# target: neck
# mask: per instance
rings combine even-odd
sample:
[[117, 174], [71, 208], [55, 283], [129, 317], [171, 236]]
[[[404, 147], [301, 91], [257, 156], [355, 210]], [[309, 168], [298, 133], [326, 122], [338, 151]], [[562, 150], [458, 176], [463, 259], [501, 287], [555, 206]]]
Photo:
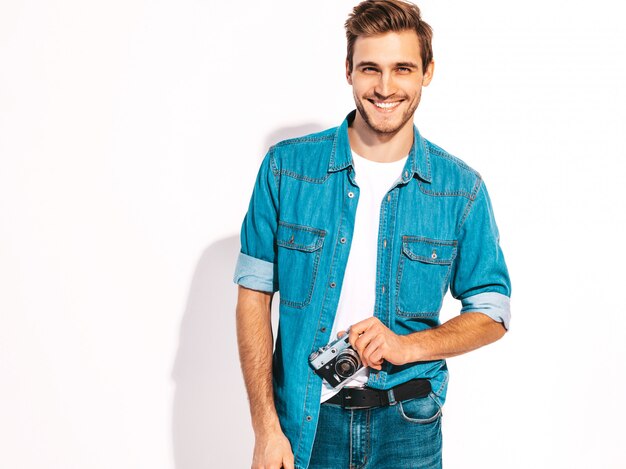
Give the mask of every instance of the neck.
[[409, 119], [402, 127], [395, 132], [391, 133], [385, 133], [377, 132], [370, 127], [362, 118], [358, 110], [354, 120], [348, 129], [348, 135], [351, 147], [353, 151], [367, 159], [379, 162], [391, 162], [396, 161], [406, 156], [409, 152], [413, 143], [414, 134], [413, 131], [413, 119]]

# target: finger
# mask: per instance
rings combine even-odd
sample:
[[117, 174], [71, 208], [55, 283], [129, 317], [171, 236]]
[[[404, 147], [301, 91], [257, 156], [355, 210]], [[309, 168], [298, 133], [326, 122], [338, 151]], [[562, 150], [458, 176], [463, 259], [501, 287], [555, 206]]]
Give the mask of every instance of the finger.
[[372, 338], [364, 348], [363, 355], [370, 361], [372, 361], [372, 354], [378, 351], [382, 356], [382, 346], [385, 341], [384, 336], [379, 335]]
[[369, 365], [374, 368], [377, 366], [380, 366], [380, 360], [383, 356], [383, 352], [382, 348], [384, 344], [384, 336], [378, 335], [371, 340], [364, 349], [362, 354], [365, 359]]
[[294, 469], [294, 460], [293, 456], [287, 457], [287, 456], [283, 458], [283, 466], [281, 466], [285, 469]]
[[368, 366], [369, 363], [366, 356], [365, 356], [364, 352], [371, 339], [370, 335], [364, 334], [356, 338], [353, 348], [356, 350], [365, 366]]
[[378, 370], [382, 369], [382, 365], [383, 361], [381, 350], [379, 348], [377, 351], [373, 353], [370, 357], [371, 365], [371, 367]]
[[361, 335], [371, 327], [372, 321], [372, 320], [376, 318], [371, 317], [373, 318], [368, 318], [359, 322], [356, 323], [351, 326], [350, 327], [350, 333], [352, 336], [353, 332], [357, 336]]
[[[378, 321], [377, 319], [372, 317], [352, 325], [349, 331], [349, 341], [352, 346], [359, 354], [361, 357], [361, 352], [374, 335], [373, 331], [371, 331], [372, 326], [375, 326]], [[367, 362], [363, 364], [367, 366]], [[360, 360], [363, 360], [362, 356]]]
[[352, 347], [356, 349], [355, 344], [358, 338], [359, 338], [359, 334], [356, 329], [355, 330], [352, 326], [349, 331], [349, 342], [352, 346]]
[[372, 342], [380, 334], [373, 328], [369, 329], [360, 335], [355, 341], [355, 346], [360, 350], [358, 351], [363, 352], [370, 342]]
[[337, 338], [340, 338], [344, 336], [347, 332], [343, 330], [337, 333]]

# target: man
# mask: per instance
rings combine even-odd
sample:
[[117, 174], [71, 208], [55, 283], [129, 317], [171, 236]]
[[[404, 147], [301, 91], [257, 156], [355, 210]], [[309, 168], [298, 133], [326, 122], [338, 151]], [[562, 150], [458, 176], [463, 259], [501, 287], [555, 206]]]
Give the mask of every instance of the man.
[[[252, 468], [441, 468], [441, 408], [445, 400], [448, 378], [445, 360], [500, 339], [508, 328], [510, 283], [487, 190], [478, 172], [422, 137], [412, 122], [423, 89], [433, 78], [432, 32], [415, 5], [399, 0], [371, 0], [357, 5], [346, 22], [348, 45], [346, 77], [353, 90], [356, 107], [339, 127], [273, 145], [262, 163], [241, 232], [242, 247], [234, 278], [239, 285], [237, 328], [241, 363], [249, 398], [256, 441]], [[342, 387], [334, 388], [316, 374], [308, 361], [309, 355], [349, 330], [349, 341], [365, 366]], [[447, 288], [462, 304], [462, 314], [440, 325], [438, 314]], [[280, 314], [276, 348], [273, 356], [270, 311], [273, 292], [280, 290]]]

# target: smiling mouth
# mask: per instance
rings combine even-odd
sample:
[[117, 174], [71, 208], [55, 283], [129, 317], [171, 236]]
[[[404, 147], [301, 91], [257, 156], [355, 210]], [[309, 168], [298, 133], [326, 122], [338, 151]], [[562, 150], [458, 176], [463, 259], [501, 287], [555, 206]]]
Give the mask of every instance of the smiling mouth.
[[395, 109], [402, 101], [390, 102], [384, 102], [371, 100], [367, 100], [369, 101], [376, 106], [376, 108], [382, 111], [389, 112]]

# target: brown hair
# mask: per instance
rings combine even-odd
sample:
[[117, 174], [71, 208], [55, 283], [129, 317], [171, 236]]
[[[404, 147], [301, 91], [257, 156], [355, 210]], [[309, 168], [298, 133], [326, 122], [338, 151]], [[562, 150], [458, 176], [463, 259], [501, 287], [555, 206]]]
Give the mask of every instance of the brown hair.
[[347, 42], [347, 57], [350, 72], [353, 68], [353, 62], [354, 44], [358, 36], [371, 36], [393, 31], [397, 32], [407, 30], [414, 30], [418, 35], [423, 69], [423, 73], [433, 58], [432, 45], [432, 28], [425, 22], [421, 20], [420, 11], [416, 5], [407, 1], [399, 0], [365, 0], [355, 6], [345, 23]]

